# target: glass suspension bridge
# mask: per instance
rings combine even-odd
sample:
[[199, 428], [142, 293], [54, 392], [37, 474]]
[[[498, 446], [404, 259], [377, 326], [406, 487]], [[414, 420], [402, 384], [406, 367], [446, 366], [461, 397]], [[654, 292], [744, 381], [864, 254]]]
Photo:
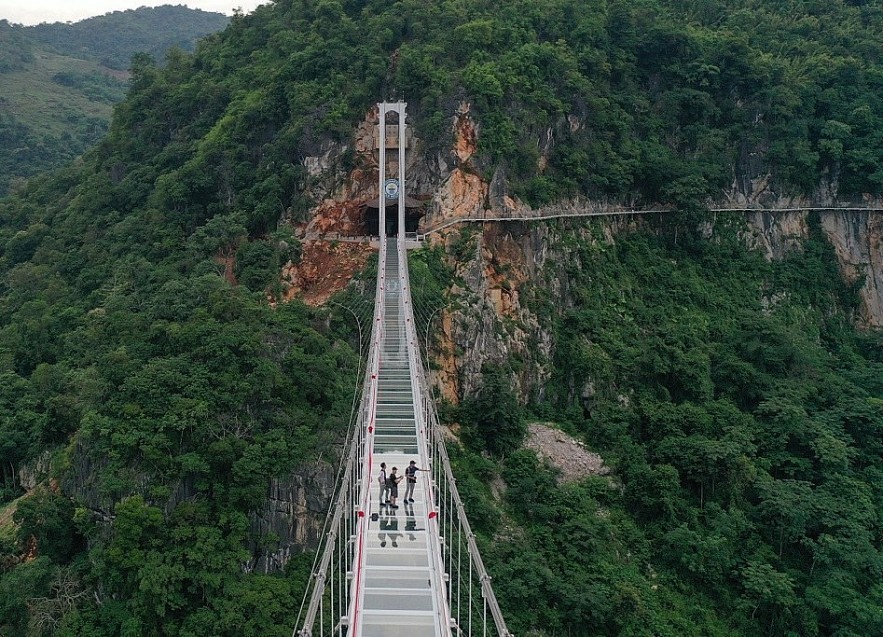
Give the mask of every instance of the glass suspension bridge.
[[[420, 352], [411, 297], [405, 247], [405, 201], [406, 103], [379, 103], [379, 125], [377, 131], [380, 251], [369, 348], [361, 402], [345, 448], [333, 503], [326, 522], [324, 539], [292, 637], [411, 637], [510, 636], [470, 528], [451, 468]], [[413, 459], [419, 469], [411, 503], [400, 499], [398, 508], [381, 504], [378, 478], [382, 462], [389, 473], [396, 466], [401, 476]], [[395, 237], [386, 237], [386, 201], [398, 199], [398, 231]], [[386, 179], [388, 149], [398, 150], [390, 165], [397, 168], [397, 179]], [[387, 114], [396, 113], [397, 125], [387, 126]], [[404, 480], [398, 489], [404, 495]]]

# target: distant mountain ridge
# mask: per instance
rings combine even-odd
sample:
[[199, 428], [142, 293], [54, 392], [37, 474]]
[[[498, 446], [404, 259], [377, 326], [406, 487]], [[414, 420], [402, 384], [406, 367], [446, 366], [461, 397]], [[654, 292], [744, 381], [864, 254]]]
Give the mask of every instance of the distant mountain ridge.
[[230, 19], [226, 15], [178, 6], [166, 6], [119, 11], [74, 23], [56, 23], [22, 27], [0, 19], [0, 196], [5, 195], [16, 182], [59, 167], [75, 158], [100, 139], [107, 130], [114, 104], [122, 100], [128, 87], [128, 67], [134, 53], [145, 53], [160, 61], [174, 47], [191, 52], [200, 37], [224, 29]]
[[116, 11], [73, 23], [46, 23], [22, 28], [28, 37], [59, 54], [97, 60], [109, 68], [123, 70], [128, 68], [133, 52], [145, 52], [160, 60], [169, 48], [178, 47], [191, 52], [197, 40], [205, 35], [222, 30], [230, 20], [223, 14], [188, 8], [183, 5], [166, 5], [153, 8], [143, 7], [134, 10]]

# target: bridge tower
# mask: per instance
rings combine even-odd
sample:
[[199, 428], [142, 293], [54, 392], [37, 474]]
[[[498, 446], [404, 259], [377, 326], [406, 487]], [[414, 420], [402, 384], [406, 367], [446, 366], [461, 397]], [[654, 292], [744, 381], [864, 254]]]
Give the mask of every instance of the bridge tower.
[[[387, 209], [386, 202], [394, 199], [397, 203], [397, 217], [394, 225], [399, 233], [404, 233], [406, 212], [405, 162], [407, 141], [406, 102], [383, 102], [378, 104], [379, 121], [374, 138], [379, 155], [378, 162], [378, 196], [380, 245], [384, 246], [388, 228], [386, 215]], [[398, 122], [393, 125], [387, 125], [387, 115], [391, 113], [396, 113]], [[396, 159], [390, 162], [387, 153], [388, 149], [396, 153]]]

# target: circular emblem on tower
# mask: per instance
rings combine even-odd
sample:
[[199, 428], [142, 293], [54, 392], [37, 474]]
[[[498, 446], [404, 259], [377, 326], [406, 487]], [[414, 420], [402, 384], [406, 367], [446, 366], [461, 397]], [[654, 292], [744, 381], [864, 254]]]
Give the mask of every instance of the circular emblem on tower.
[[398, 179], [387, 179], [384, 184], [384, 191], [386, 199], [398, 199], [399, 195], [400, 188]]

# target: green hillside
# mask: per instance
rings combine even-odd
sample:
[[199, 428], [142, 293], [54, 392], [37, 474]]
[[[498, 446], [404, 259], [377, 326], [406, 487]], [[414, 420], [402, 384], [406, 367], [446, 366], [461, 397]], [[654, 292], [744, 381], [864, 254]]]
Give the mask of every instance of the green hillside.
[[[712, 242], [654, 223], [618, 235], [611, 246], [601, 224], [554, 224], [550, 243], [569, 256], [547, 265], [542, 277], [520, 293], [553, 329], [556, 344], [552, 379], [545, 387], [545, 400], [518, 413], [508, 376], [524, 363], [513, 357], [502, 369], [486, 369], [479, 394], [465, 402], [457, 415], [473, 444], [460, 459], [460, 487], [476, 524], [506, 541], [486, 542], [483, 557], [494, 566], [495, 589], [514, 634], [733, 636], [790, 635], [874, 635], [883, 628], [883, 588], [877, 575], [883, 563], [881, 540], [883, 397], [883, 344], [879, 334], [856, 334], [850, 325], [855, 293], [840, 281], [834, 252], [816, 227], [804, 250], [772, 264], [746, 248], [738, 235], [745, 226], [720, 222]], [[517, 445], [516, 426], [526, 418], [552, 420], [584, 441], [614, 467], [614, 478], [594, 476], [575, 484], [556, 485], [556, 471]], [[508, 486], [501, 507], [485, 485], [499, 471]], [[550, 297], [552, 278], [566, 279], [570, 292], [565, 299]], [[494, 464], [477, 455], [491, 451]]]
[[[606, 243], [598, 226], [553, 225], [549, 239], [564, 256], [528, 286], [524, 300], [554, 334], [553, 372], [544, 399], [522, 407], [506, 380], [521, 360], [485, 372], [483, 388], [447, 412], [463, 424], [464, 447], [452, 452], [504, 611], [518, 635], [869, 636], [883, 634], [883, 472], [880, 337], [853, 329], [856, 289], [841, 282], [832, 250], [815, 229], [801, 252], [773, 264], [744, 247], [741, 228], [722, 223], [709, 238], [697, 231], [704, 200], [744, 174], [746, 155], [781, 193], [808, 194], [834, 181], [842, 197], [879, 196], [883, 190], [883, 11], [876, 3], [798, 0], [488, 0], [277, 0], [199, 42], [193, 55], [174, 50], [164, 64], [136, 55], [127, 96], [115, 109], [108, 133], [77, 162], [20, 186], [0, 206], [0, 507], [25, 494], [17, 472], [45, 457], [53, 474], [0, 523], [0, 634], [74, 637], [290, 635], [312, 556], [295, 556], [283, 573], [264, 575], [243, 570], [254, 535], [247, 516], [265, 497], [269, 480], [333, 457], [348, 417], [357, 355], [346, 315], [294, 301], [270, 307], [282, 264], [299, 258], [299, 245], [279, 218], [306, 214], [312, 204], [303, 159], [351, 136], [375, 101], [402, 94], [426, 153], [447, 152], [456, 107], [469, 100], [479, 128], [478, 154], [469, 168], [487, 178], [504, 171], [514, 194], [535, 205], [574, 195], [676, 205], [678, 213], [648, 221]], [[524, 412], [562, 425], [604, 454], [614, 468], [616, 486], [595, 478], [557, 489], [551, 472], [517, 446]], [[27, 92], [24, 68], [90, 87], [96, 110], [111, 102], [90, 65], [61, 69], [64, 55], [21, 44], [22, 31], [2, 24], [3, 49], [3, 135], [33, 143], [7, 102], [6, 79]], [[467, 233], [448, 250], [419, 254], [426, 286], [457, 287], [457, 262], [474, 253]], [[591, 380], [596, 393], [591, 408], [574, 397]], [[486, 488], [500, 476], [508, 487], [503, 495]], [[352, 168], [353, 154], [343, 152], [339, 170]], [[544, 276], [568, 282], [555, 289]]]
[[118, 12], [70, 24], [58, 23], [23, 27], [0, 20], [0, 196], [6, 194], [11, 186], [30, 176], [62, 166], [77, 157], [103, 137], [107, 130], [114, 104], [122, 100], [128, 87], [128, 67], [133, 53], [146, 52], [162, 62], [166, 51], [174, 47], [191, 51], [198, 38], [224, 28], [229, 20], [226, 16], [181, 7], [165, 6]]
[[169, 49], [176, 48], [192, 51], [197, 40], [205, 35], [222, 30], [229, 23], [229, 18], [223, 14], [188, 8], [183, 5], [166, 5], [157, 7], [142, 7], [134, 10], [118, 11], [72, 23], [44, 23], [23, 29], [28, 37], [55, 52], [76, 57], [96, 60], [106, 67], [123, 71], [128, 70], [133, 52], [143, 52], [161, 60]]
[[2, 160], [3, 176], [0, 180], [0, 194], [4, 194], [11, 185], [27, 177], [68, 163], [103, 137], [107, 130], [114, 104], [124, 98], [126, 87], [124, 73], [117, 78], [93, 61], [85, 60], [42, 51], [33, 53], [24, 68], [3, 72], [4, 95], [0, 104], [0, 146], [3, 150]]

